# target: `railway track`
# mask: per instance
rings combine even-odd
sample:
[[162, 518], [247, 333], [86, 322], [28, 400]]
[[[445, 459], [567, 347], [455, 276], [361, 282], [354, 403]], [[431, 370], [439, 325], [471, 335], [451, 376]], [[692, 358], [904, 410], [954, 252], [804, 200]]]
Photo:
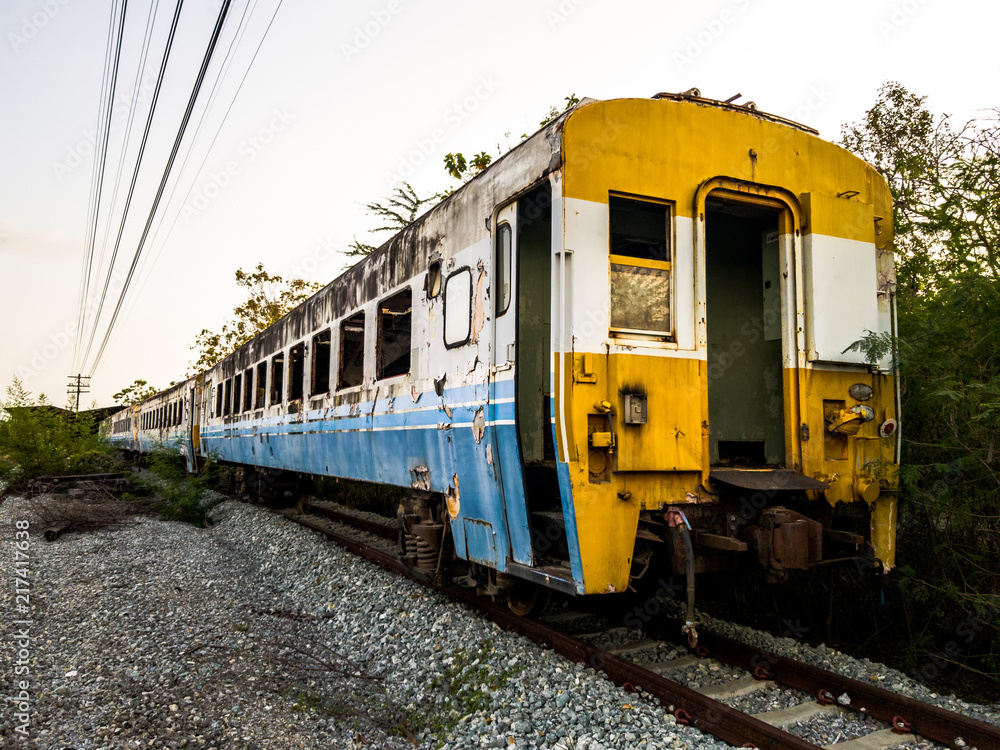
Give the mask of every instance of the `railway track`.
[[[663, 644], [673, 641], [666, 632], [647, 627], [644, 638], [603, 648], [596, 642], [612, 633], [630, 629], [607, 625], [594, 632], [571, 634], [572, 622], [586, 622], [591, 614], [571, 611], [535, 620], [517, 616], [506, 608], [456, 585], [437, 585], [407, 568], [394, 553], [395, 527], [350, 514], [326, 504], [313, 503], [309, 515], [281, 512], [286, 519], [321, 533], [348, 550], [394, 572], [438, 590], [484, 614], [500, 626], [512, 630], [575, 661], [588, 664], [625, 689], [654, 697], [673, 712], [678, 722], [692, 726], [737, 747], [754, 747], [764, 750], [815, 750], [819, 746], [787, 730], [794, 723], [826, 715], [832, 717], [851, 712], [882, 721], [887, 727], [856, 738], [825, 746], [839, 750], [879, 750], [918, 736], [956, 750], [1000, 750], [1000, 728], [957, 713], [711, 633], [702, 633], [697, 653], [639, 664], [633, 659], [644, 653], [662, 651]], [[723, 702], [776, 687], [803, 693], [788, 708], [758, 713], [744, 712]], [[698, 664], [724, 665], [731, 679], [697, 688], [670, 678], [671, 674]]]

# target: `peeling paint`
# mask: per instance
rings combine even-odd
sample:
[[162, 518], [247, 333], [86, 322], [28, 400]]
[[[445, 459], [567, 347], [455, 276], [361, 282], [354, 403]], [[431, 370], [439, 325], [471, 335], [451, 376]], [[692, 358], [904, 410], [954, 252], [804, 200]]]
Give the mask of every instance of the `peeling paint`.
[[394, 398], [390, 398], [387, 403], [387, 409], [388, 413], [393, 413], [394, 409]]
[[451, 408], [446, 404], [444, 404], [443, 407], [444, 412], [445, 412], [449, 419], [453, 419], [453, 413]]
[[453, 486], [449, 486], [445, 497], [447, 508], [450, 516], [454, 521], [458, 517], [460, 510], [459, 478], [457, 474], [453, 474]]
[[415, 489], [430, 491], [431, 487], [429, 469], [426, 465], [418, 465], [410, 470], [412, 478], [411, 482], [411, 486]]
[[476, 412], [473, 421], [473, 434], [477, 444], [481, 443], [481, 441], [485, 433], [485, 420], [483, 407], [480, 407]]
[[493, 465], [493, 459], [492, 444], [487, 442], [486, 453], [487, 464], [491, 466]]
[[412, 385], [410, 393], [413, 403], [417, 403], [420, 399], [421, 393], [417, 391], [416, 385]]
[[476, 289], [474, 297], [474, 306], [471, 339], [474, 342], [478, 342], [480, 334], [484, 326], [485, 320], [485, 288], [486, 272], [482, 268], [482, 263], [480, 260], [480, 270], [476, 284]]

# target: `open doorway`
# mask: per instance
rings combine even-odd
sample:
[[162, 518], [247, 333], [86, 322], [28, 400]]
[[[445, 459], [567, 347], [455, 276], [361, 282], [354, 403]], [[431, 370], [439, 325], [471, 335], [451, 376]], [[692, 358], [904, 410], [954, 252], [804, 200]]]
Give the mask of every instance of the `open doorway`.
[[782, 361], [782, 298], [778, 235], [780, 209], [708, 197], [706, 204], [706, 255], [709, 439], [710, 462], [715, 466], [748, 467], [785, 467], [786, 458]]

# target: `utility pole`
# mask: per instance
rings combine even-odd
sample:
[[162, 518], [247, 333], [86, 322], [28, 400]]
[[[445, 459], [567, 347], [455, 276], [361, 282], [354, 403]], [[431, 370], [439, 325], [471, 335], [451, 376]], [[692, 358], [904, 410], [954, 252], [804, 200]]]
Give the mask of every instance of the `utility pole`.
[[83, 376], [79, 374], [69, 376], [69, 381], [67, 393], [76, 396], [76, 412], [79, 413], [80, 407], [80, 398], [81, 394], [89, 393], [90, 376]]

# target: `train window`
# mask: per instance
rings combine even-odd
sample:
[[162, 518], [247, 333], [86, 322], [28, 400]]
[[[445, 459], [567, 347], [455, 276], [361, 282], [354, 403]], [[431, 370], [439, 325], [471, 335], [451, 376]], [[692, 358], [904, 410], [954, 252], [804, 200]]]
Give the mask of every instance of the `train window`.
[[288, 395], [289, 402], [302, 398], [303, 394], [305, 344], [301, 342], [290, 348], [288, 366], [289, 372]]
[[496, 243], [495, 274], [496, 282], [499, 286], [499, 290], [496, 296], [496, 316], [500, 317], [508, 310], [511, 294], [512, 237], [511, 224], [503, 223], [498, 228]]
[[410, 370], [411, 318], [412, 291], [408, 288], [379, 303], [377, 363], [379, 379], [407, 374]]
[[611, 196], [609, 202], [610, 244], [610, 288], [611, 330], [663, 336], [670, 333], [670, 269], [671, 206], [666, 203]]
[[271, 359], [271, 382], [270, 401], [271, 405], [280, 404], [283, 396], [284, 368], [284, 354], [280, 353]]
[[437, 260], [430, 264], [425, 282], [425, 290], [428, 298], [435, 298], [439, 296], [441, 291], [442, 272], [441, 269], [441, 261]]
[[234, 376], [233, 383], [233, 389], [232, 412], [234, 414], [238, 414], [241, 410], [242, 380], [242, 374], [238, 374]]
[[222, 416], [223, 410], [223, 389], [224, 387], [222, 383], [220, 383], [217, 388], [216, 404], [214, 416], [218, 417]]
[[225, 394], [223, 406], [223, 414], [228, 416], [231, 412], [232, 398], [232, 390], [233, 382], [231, 378], [225, 381]]
[[254, 409], [260, 409], [265, 408], [267, 363], [266, 362], [257, 363], [256, 370], [256, 388]]
[[340, 348], [338, 388], [345, 388], [362, 385], [364, 372], [364, 355], [365, 315], [362, 311], [343, 321], [340, 328]]
[[244, 373], [244, 386], [243, 407], [243, 411], [249, 411], [253, 409], [254, 394], [253, 383], [254, 372], [252, 368], [247, 368]]
[[444, 341], [447, 348], [457, 347], [468, 342], [471, 335], [472, 279], [471, 269], [466, 267], [453, 273], [447, 278], [444, 295]]
[[313, 338], [311, 373], [311, 395], [328, 393], [330, 389], [331, 343], [331, 328], [317, 334]]

